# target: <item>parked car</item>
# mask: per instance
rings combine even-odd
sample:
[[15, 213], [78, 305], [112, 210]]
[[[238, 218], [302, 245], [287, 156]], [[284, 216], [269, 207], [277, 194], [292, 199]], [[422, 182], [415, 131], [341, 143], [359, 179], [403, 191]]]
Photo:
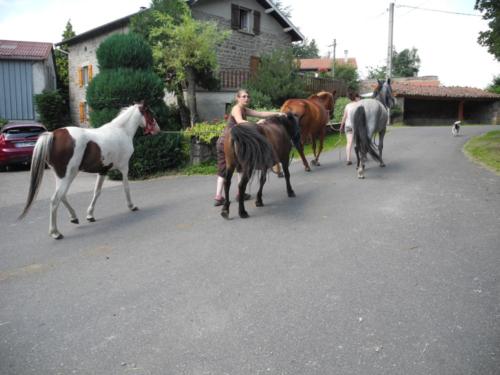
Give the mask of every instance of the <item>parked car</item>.
[[17, 164], [28, 164], [31, 162], [31, 158], [34, 147], [39, 135], [48, 130], [43, 125], [36, 123], [9, 123], [2, 128], [0, 132], [0, 169], [5, 169], [6, 166]]

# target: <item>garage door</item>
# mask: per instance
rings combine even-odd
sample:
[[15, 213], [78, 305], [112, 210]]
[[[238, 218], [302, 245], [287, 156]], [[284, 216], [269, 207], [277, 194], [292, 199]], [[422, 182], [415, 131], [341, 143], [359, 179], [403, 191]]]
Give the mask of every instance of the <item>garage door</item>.
[[33, 87], [33, 82], [32, 63], [24, 61], [16, 61], [4, 60], [0, 62], [0, 118], [11, 120], [34, 120]]

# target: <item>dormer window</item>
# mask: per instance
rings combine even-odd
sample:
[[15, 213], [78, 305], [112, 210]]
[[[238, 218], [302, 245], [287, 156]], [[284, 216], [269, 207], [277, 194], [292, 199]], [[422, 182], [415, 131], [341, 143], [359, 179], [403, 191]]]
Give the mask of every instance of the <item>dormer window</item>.
[[260, 12], [246, 8], [240, 6], [235, 4], [231, 4], [231, 25], [232, 29], [242, 31], [248, 33], [252, 33], [256, 35], [260, 34]]

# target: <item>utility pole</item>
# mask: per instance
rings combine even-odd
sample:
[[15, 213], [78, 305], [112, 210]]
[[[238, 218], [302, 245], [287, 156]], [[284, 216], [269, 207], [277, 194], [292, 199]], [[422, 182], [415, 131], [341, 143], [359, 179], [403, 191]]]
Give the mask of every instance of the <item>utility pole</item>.
[[394, 15], [394, 3], [390, 3], [389, 6], [389, 29], [388, 44], [387, 65], [387, 78], [391, 78], [392, 76], [392, 63], [393, 41], [393, 37]]
[[333, 44], [331, 45], [329, 45], [329, 47], [333, 47], [333, 56], [332, 73], [332, 78], [336, 77], [335, 76], [335, 68], [336, 50], [336, 40], [334, 37], [333, 42]]

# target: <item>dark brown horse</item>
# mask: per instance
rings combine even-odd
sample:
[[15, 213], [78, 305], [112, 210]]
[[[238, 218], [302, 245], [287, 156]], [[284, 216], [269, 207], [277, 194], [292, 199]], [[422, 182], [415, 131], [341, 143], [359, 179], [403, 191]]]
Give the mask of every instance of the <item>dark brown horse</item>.
[[[324, 140], [326, 133], [326, 126], [334, 109], [335, 103], [335, 95], [336, 91], [334, 89], [333, 93], [322, 91], [313, 95], [306, 99], [289, 99], [281, 106], [281, 112], [290, 112], [294, 114], [299, 118], [299, 122], [301, 134], [301, 143], [302, 147], [298, 148], [299, 153], [303, 162], [306, 172], [311, 170], [303, 151], [303, 146], [309, 139], [312, 143], [314, 158], [311, 162], [313, 165], [320, 166], [319, 157], [323, 147]], [[316, 143], [319, 139], [319, 148], [316, 153]]]
[[296, 196], [290, 184], [289, 164], [291, 147], [290, 139], [297, 138], [299, 130], [297, 118], [291, 114], [285, 116], [273, 116], [258, 124], [248, 123], [238, 125], [226, 130], [224, 147], [226, 162], [225, 187], [225, 200], [221, 214], [224, 218], [229, 219], [230, 193], [231, 178], [235, 170], [242, 174], [238, 189], [239, 216], [244, 219], [249, 217], [244, 206], [244, 196], [248, 182], [256, 170], [260, 171], [260, 184], [255, 203], [257, 207], [263, 207], [262, 192], [267, 176], [267, 170], [279, 161], [283, 166], [286, 182], [287, 193], [290, 198]]

